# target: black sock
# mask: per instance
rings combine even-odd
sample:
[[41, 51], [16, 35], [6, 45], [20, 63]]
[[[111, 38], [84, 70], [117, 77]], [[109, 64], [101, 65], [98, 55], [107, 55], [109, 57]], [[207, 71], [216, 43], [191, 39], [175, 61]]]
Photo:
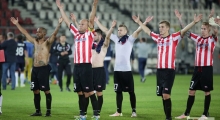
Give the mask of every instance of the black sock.
[[98, 110], [97, 112], [98, 108], [98, 102], [96, 97], [95, 94], [91, 95], [90, 97], [93, 109], [93, 112], [94, 116], [98, 116]]
[[166, 110], [165, 105], [165, 101], [162, 96], [163, 107], [165, 115], [166, 115]]
[[34, 94], [34, 102], [35, 108], [37, 113], [41, 112], [40, 105], [41, 98], [40, 93], [38, 94]]
[[52, 97], [51, 93], [47, 94], [45, 94], [46, 96], [46, 101], [47, 113], [50, 113], [51, 109]]
[[85, 109], [84, 105], [85, 101], [85, 96], [83, 95], [78, 95], [79, 101], [78, 100], [79, 103], [80, 115], [84, 116], [85, 114]]
[[166, 119], [167, 119], [171, 118], [172, 104], [170, 97], [169, 99], [164, 100], [165, 104], [165, 108], [166, 112], [165, 111], [166, 115]]
[[99, 96], [98, 97], [98, 114], [99, 116], [102, 108], [103, 102], [103, 95]]
[[189, 115], [192, 107], [194, 103], [195, 97], [196, 96], [190, 96], [189, 94], [187, 102], [187, 107], [184, 114], [187, 116]]
[[122, 108], [122, 104], [123, 98], [122, 92], [116, 92], [116, 97], [117, 107], [117, 111], [118, 113], [122, 113], [122, 109], [120, 108]]
[[204, 110], [203, 115], [208, 116], [209, 116], [208, 113], [211, 100], [211, 94], [206, 96], [205, 97], [204, 106]]
[[130, 105], [131, 103], [132, 112], [136, 112], [136, 97], [134, 92], [129, 92], [130, 98]]
[[85, 96], [85, 116], [87, 114], [87, 110], [89, 103], [89, 96], [87, 99]]

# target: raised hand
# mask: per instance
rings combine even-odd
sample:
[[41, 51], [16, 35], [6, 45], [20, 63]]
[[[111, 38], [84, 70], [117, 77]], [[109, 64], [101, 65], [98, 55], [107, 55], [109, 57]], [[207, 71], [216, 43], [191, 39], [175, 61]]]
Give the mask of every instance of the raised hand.
[[63, 18], [61, 16], [59, 19], [59, 24], [61, 24], [63, 22]]
[[98, 4], [98, 0], [94, 0], [93, 4]]
[[136, 23], [140, 22], [139, 14], [138, 16], [133, 15], [135, 16], [132, 16], [132, 18]]
[[114, 20], [113, 19], [111, 27], [114, 28], [116, 26], [117, 22], [118, 21]]
[[214, 13], [214, 9], [212, 9], [209, 15], [209, 18], [213, 17]]
[[72, 12], [70, 15], [71, 20], [75, 22], [76, 21], [76, 17]]
[[220, 27], [220, 19], [217, 15], [217, 19], [216, 17], [214, 20]]
[[174, 11], [177, 18], [180, 19], [182, 18], [182, 16], [176, 8], [175, 11]]
[[153, 16], [150, 16], [146, 18], [145, 22], [147, 22], [147, 23], [151, 21], [153, 18]]
[[11, 22], [15, 25], [18, 24], [18, 18], [16, 19], [13, 17], [10, 18]]
[[194, 21], [195, 23], [199, 22], [202, 18], [202, 14], [199, 14], [198, 17], [195, 13], [194, 17]]
[[60, 0], [56, 0], [56, 4], [59, 9], [63, 9], [63, 5], [61, 4]]
[[96, 22], [100, 21], [99, 20], [99, 17], [95, 17], [94, 20]]

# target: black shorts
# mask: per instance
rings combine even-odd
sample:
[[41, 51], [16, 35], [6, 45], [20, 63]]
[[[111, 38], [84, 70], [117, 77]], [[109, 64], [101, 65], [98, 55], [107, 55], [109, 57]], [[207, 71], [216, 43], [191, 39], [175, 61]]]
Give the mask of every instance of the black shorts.
[[37, 90], [46, 91], [50, 90], [49, 81], [50, 69], [51, 71], [50, 65], [46, 65], [46, 66], [37, 67], [33, 67], [31, 75], [31, 90], [34, 90], [32, 91]]
[[157, 74], [156, 72], [157, 78], [157, 85], [156, 92], [157, 96], [162, 96], [162, 94], [171, 94], [172, 87], [174, 82], [175, 76], [175, 70], [173, 69], [157, 69]]
[[22, 71], [24, 71], [25, 63], [16, 63], [16, 71], [24, 72]]
[[91, 63], [81, 63], [79, 64], [74, 64], [74, 68], [73, 72], [74, 70], [73, 74], [75, 75], [73, 75], [74, 81], [74, 92], [89, 92], [94, 91], [93, 80], [92, 67]]
[[106, 80], [105, 69], [104, 67], [99, 67], [97, 68], [92, 68], [93, 72], [93, 76], [94, 90], [98, 91], [99, 92], [103, 92], [101, 91], [106, 89], [106, 82], [105, 78]]
[[115, 92], [123, 92], [121, 91], [126, 92], [134, 92], [134, 83], [133, 76], [131, 71], [114, 71], [114, 88]]
[[196, 66], [194, 69], [194, 71], [190, 84], [189, 90], [201, 90], [207, 92], [212, 91], [213, 89], [213, 67], [211, 66], [201, 66], [203, 67]]

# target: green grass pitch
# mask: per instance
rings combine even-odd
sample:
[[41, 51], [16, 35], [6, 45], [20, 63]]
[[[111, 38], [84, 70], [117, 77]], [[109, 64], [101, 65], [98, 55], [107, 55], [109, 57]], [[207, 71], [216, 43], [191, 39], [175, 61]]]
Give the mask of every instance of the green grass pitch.
[[[10, 90], [10, 86], [7, 86], [7, 90], [2, 90], [3, 96], [3, 104], [2, 109], [3, 113], [0, 117], [0, 120], [62, 120], [73, 120], [75, 115], [79, 115], [78, 106], [78, 97], [76, 93], [67, 91], [59, 92], [59, 86], [51, 84], [52, 102], [52, 117], [30, 117], [29, 115], [35, 112], [33, 100], [33, 93], [30, 91], [28, 83], [25, 88], [17, 88], [14, 91]], [[139, 75], [134, 75], [135, 85], [135, 89], [137, 105], [137, 118], [131, 118], [131, 111], [128, 93], [123, 93], [124, 97], [122, 107], [123, 117], [109, 117], [109, 115], [115, 113], [116, 109], [115, 93], [113, 87], [113, 80], [112, 76], [109, 84], [104, 92], [104, 101], [100, 119], [103, 120], [164, 120], [165, 116], [163, 110], [161, 97], [156, 97], [156, 76], [154, 75], [147, 76], [147, 79], [145, 83], [141, 83]], [[183, 113], [185, 109], [186, 103], [188, 96], [188, 91], [191, 75], [176, 75], [174, 85], [172, 91], [171, 97], [172, 101], [172, 114], [173, 118]], [[214, 91], [211, 91], [212, 99], [209, 112], [211, 117], [215, 117], [216, 120], [220, 120], [220, 75], [214, 75]], [[204, 92], [200, 91], [197, 91], [194, 105], [191, 111], [191, 117], [199, 117], [203, 113], [204, 103]], [[45, 96], [43, 92], [41, 92], [41, 109], [43, 115], [46, 111], [46, 105]], [[88, 115], [87, 120], [91, 120], [92, 112], [91, 102], [88, 109]], [[71, 87], [73, 90], [73, 86], [71, 83]]]

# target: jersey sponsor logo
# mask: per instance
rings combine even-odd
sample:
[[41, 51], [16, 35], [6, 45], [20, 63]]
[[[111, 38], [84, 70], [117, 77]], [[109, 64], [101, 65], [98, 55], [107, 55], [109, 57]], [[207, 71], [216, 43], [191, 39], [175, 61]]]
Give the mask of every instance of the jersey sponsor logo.
[[85, 89], [89, 89], [89, 87], [85, 87]]
[[158, 43], [158, 46], [170, 46], [171, 44], [171, 42], [167, 42], [163, 43]]
[[210, 45], [207, 43], [203, 43], [205, 44], [197, 44], [197, 47], [208, 47]]
[[78, 42], [86, 41], [86, 38], [75, 38], [75, 41]]

